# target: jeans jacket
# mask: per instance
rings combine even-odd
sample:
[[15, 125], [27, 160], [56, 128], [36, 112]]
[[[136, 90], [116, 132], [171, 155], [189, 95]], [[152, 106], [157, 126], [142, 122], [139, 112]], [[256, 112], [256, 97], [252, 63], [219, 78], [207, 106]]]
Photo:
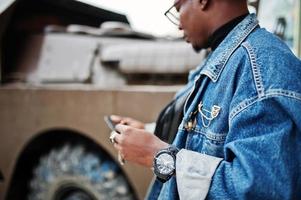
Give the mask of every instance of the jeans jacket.
[[177, 155], [176, 162], [176, 175], [164, 184], [155, 180], [146, 199], [181, 199], [185, 200], [206, 199], [274, 199], [301, 199], [301, 62], [281, 40], [258, 25], [258, 22], [254, 14], [250, 14], [231, 31], [215, 51], [211, 52], [207, 59], [190, 74], [189, 82], [184, 90], [178, 93], [177, 97], [190, 92], [184, 108], [184, 115], [173, 144], [181, 149]]

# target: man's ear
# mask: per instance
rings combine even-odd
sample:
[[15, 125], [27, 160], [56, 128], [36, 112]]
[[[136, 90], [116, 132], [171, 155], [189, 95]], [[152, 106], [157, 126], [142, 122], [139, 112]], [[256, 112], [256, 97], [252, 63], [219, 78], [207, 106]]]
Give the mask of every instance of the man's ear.
[[200, 0], [200, 3], [201, 7], [203, 10], [206, 9], [206, 8], [208, 4], [209, 0]]

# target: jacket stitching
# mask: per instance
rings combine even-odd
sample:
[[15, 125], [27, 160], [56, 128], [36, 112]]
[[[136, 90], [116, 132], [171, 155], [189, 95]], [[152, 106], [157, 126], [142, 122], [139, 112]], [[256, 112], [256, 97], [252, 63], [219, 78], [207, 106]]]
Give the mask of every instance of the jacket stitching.
[[283, 96], [295, 99], [301, 101], [301, 94], [299, 93], [288, 90], [276, 89], [271, 89], [269, 90], [268, 90], [266, 95], [264, 96], [268, 97], [272, 97]]
[[244, 34], [237, 40], [237, 43], [234, 43], [233, 47], [229, 49], [233, 49], [232, 50], [228, 55], [226, 54], [225, 53], [222, 59], [222, 62], [220, 64], [221, 68], [219, 69], [217, 74], [213, 74], [216, 75], [212, 78], [214, 79], [213, 82], [216, 82], [219, 77], [221, 73], [221, 72], [227, 63], [233, 53], [238, 49], [241, 44], [251, 33], [256, 27], [257, 29], [258, 24], [257, 21], [253, 27], [251, 25], [251, 27], [249, 26], [253, 23], [251, 22], [249, 22], [247, 26], [248, 27], [250, 27], [250, 29], [246, 29]]
[[255, 55], [254, 50], [247, 41], [246, 42], [241, 45], [244, 47], [245, 47], [248, 53], [251, 63], [252, 70], [254, 79], [255, 80], [255, 84], [259, 99], [265, 95], [262, 77], [261, 74], [260, 69], [257, 63], [256, 53]]
[[278, 97], [282, 96], [295, 99], [301, 101], [301, 94], [299, 93], [288, 90], [276, 89], [267, 90], [264, 96], [260, 98], [256, 96], [257, 97], [252, 97], [243, 101], [240, 103], [230, 112], [229, 119], [231, 122], [233, 119], [233, 118], [243, 111], [245, 109], [251, 105], [257, 102], [273, 97]]
[[233, 118], [239, 113], [253, 103], [258, 99], [257, 95], [256, 97], [252, 97], [241, 102], [235, 107], [234, 107], [230, 113], [229, 118], [231, 122]]
[[[258, 22], [255, 16], [255, 14], [250, 14], [245, 20], [244, 18], [244, 23], [238, 25], [234, 30], [235, 33], [240, 32], [241, 34], [237, 36], [238, 35], [233, 35], [233, 31], [228, 35], [223, 43], [211, 54], [213, 58], [212, 60], [208, 59], [207, 68], [204, 64], [204, 68], [200, 71], [200, 74], [203, 74], [209, 77], [213, 82], [217, 82], [218, 79], [231, 56], [246, 38], [258, 27], [259, 27]], [[229, 44], [228, 37], [232, 38], [232, 45], [227, 44], [224, 44], [224, 42], [228, 42]], [[228, 49], [228, 51], [221, 53], [219, 50], [224, 49]]]
[[[196, 127], [192, 129], [191, 130], [188, 135], [189, 136], [194, 134], [191, 132], [195, 132], [203, 135], [208, 139], [219, 142], [223, 142], [225, 140], [228, 133], [215, 133], [211, 131], [205, 131], [199, 128]], [[185, 128], [181, 127], [181, 124], [178, 129], [178, 131], [188, 131]], [[187, 146], [187, 143], [186, 144]]]
[[226, 138], [227, 134], [228, 133], [216, 134], [210, 131], [208, 132], [206, 132], [200, 129], [195, 128], [191, 131], [193, 131], [197, 133], [201, 134], [207, 138], [207, 139], [219, 142], [223, 142]]
[[256, 21], [253, 27], [252, 25], [251, 27], [252, 22], [253, 24], [254, 22], [252, 21], [248, 23], [247, 26], [248, 27], [242, 35], [241, 33], [241, 37], [238, 38], [236, 43], [232, 44], [234, 45], [229, 48], [230, 49], [231, 49], [230, 53], [224, 53], [224, 55], [222, 57], [221, 61], [218, 65], [216, 69], [216, 70], [212, 71], [214, 72], [212, 78], [213, 78], [213, 82], [216, 82], [220, 76], [222, 72], [229, 60], [233, 54], [238, 48], [241, 44], [253, 31], [253, 30], [257, 28], [258, 24]]

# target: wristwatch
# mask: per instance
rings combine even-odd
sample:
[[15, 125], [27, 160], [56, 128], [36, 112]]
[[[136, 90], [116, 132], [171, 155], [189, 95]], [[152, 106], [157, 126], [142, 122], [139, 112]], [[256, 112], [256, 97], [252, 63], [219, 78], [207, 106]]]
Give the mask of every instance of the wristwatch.
[[176, 154], [177, 154], [179, 150], [177, 147], [173, 146], [170, 146], [166, 148], [159, 151], [154, 158], [153, 163], [153, 165], [154, 173], [159, 181], [163, 182], [163, 183], [167, 181], [175, 174], [176, 164]]

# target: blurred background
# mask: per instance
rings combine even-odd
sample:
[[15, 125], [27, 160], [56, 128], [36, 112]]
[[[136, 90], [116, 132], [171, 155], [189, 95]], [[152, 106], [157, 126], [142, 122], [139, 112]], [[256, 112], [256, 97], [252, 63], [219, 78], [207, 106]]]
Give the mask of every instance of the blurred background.
[[[119, 165], [115, 150], [108, 140], [110, 131], [103, 121], [104, 116], [114, 113], [139, 119], [144, 122], [155, 122], [161, 109], [172, 99], [174, 95], [187, 81], [187, 75], [206, 58], [207, 50], [196, 53], [182, 38], [182, 33], [164, 16], [164, 12], [173, 4], [172, 0], [55, 0], [0, 0], [0, 186], [0, 199], [16, 200], [25, 199], [55, 200], [143, 199], [152, 177], [152, 171], [129, 163], [123, 166]], [[249, 0], [249, 10], [257, 14], [261, 26], [266, 28], [286, 42], [296, 56], [301, 57], [301, 6], [299, 0]]]
[[164, 16], [164, 12], [174, 3], [170, 0], [155, 0], [151, 1], [127, 0], [129, 1], [113, 0], [110, 1], [106, 0], [81, 0], [79, 1], [90, 3], [90, 4], [118, 12], [126, 15], [130, 23], [132, 28], [138, 31], [145, 32], [152, 34], [156, 36], [179, 36], [179, 32], [176, 26], [175, 26]]

